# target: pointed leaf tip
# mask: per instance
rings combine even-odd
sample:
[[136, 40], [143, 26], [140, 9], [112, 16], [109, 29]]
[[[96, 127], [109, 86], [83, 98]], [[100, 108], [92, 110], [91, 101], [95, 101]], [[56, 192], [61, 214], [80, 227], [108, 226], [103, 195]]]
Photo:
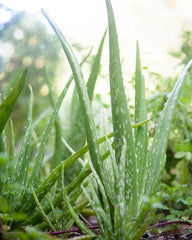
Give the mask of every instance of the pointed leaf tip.
[[25, 68], [22, 73], [13, 89], [12, 89], [8, 95], [4, 100], [0, 106], [0, 136], [2, 132], [6, 124], [6, 123], [12, 112], [18, 99], [26, 84], [27, 78], [28, 69], [26, 68]]

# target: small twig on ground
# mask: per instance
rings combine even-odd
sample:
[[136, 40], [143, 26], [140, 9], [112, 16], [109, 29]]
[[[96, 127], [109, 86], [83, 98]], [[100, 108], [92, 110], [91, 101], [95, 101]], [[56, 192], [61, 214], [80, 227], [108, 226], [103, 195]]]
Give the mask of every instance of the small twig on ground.
[[[185, 222], [183, 221], [172, 221], [168, 222], [164, 222], [155, 224], [148, 227], [148, 230], [153, 228], [160, 227], [172, 224], [186, 224], [191, 226], [191, 223], [186, 221]], [[50, 235], [56, 235], [75, 232], [80, 232], [82, 231], [78, 228], [73, 228], [75, 229], [67, 230], [60, 231], [54, 232], [49, 232]], [[99, 225], [97, 225], [88, 227], [90, 229], [95, 229], [99, 228]]]
[[[67, 233], [77, 232], [81, 232], [82, 231], [78, 228], [73, 228], [75, 229], [67, 230], [60, 231], [54, 232], [49, 232], [50, 235], [55, 235]], [[99, 228], [99, 225], [97, 225], [88, 227], [90, 229], [95, 229]]]
[[175, 224], [186, 224], [191, 226], [191, 223], [186, 221], [181, 221], [177, 220], [179, 221], [174, 221], [166, 222], [158, 223], [154, 225], [149, 226], [148, 229], [151, 229], [157, 227], [161, 227], [166, 225]]

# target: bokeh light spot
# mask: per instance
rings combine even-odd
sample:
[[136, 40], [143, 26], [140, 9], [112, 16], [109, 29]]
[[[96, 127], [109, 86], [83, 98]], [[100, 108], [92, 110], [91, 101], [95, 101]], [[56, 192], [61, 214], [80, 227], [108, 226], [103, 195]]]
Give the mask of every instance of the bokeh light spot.
[[49, 89], [47, 85], [45, 84], [41, 87], [40, 92], [40, 94], [43, 96], [47, 96], [49, 93]]
[[35, 67], [39, 69], [43, 68], [44, 64], [44, 61], [42, 57], [38, 57], [35, 61]]
[[34, 47], [36, 46], [37, 42], [36, 36], [33, 36], [29, 38], [28, 43], [29, 46]]
[[14, 38], [17, 40], [22, 40], [24, 37], [24, 33], [22, 29], [17, 28], [14, 32]]
[[25, 57], [24, 57], [22, 61], [24, 66], [26, 66], [26, 67], [31, 65], [33, 61], [31, 57], [27, 56]]

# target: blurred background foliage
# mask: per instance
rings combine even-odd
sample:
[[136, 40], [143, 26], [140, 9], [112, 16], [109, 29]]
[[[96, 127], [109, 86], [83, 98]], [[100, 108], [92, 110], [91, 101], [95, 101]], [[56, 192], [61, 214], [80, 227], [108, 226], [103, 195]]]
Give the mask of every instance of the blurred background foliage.
[[[22, 66], [29, 67], [28, 82], [32, 87], [34, 92], [34, 119], [36, 119], [50, 104], [48, 96], [49, 93], [48, 88], [44, 79], [44, 65], [46, 64], [51, 81], [54, 81], [59, 60], [59, 50], [60, 52], [59, 44], [55, 36], [48, 33], [44, 25], [33, 16], [25, 12], [15, 12], [11, 9], [6, 8], [2, 3], [0, 9], [1, 13], [5, 12], [9, 13], [10, 17], [7, 21], [1, 24], [0, 29], [0, 42], [1, 46], [0, 57], [0, 91], [3, 96], [6, 96], [9, 88], [14, 85], [15, 76], [19, 71]], [[25, 90], [20, 99], [12, 116], [16, 115], [16, 122], [14, 122], [16, 132], [22, 132], [24, 124], [27, 108], [28, 89]]]

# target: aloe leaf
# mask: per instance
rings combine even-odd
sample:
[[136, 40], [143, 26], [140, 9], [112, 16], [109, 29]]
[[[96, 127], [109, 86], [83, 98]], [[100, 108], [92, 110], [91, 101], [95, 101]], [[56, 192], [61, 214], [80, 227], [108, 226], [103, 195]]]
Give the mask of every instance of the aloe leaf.
[[[8, 161], [6, 163], [6, 177], [4, 187], [3, 191], [4, 189], [5, 193], [7, 191], [7, 187], [9, 188], [12, 181], [13, 175], [14, 175], [15, 165], [15, 155], [14, 153], [15, 145], [14, 132], [12, 119], [10, 119], [10, 145]], [[7, 198], [9, 198], [10, 195], [8, 194]]]
[[22, 65], [17, 71], [18, 72], [13, 71], [10, 73], [9, 78], [9, 83], [6, 89], [4, 96], [7, 97], [12, 90], [16, 84], [22, 73], [24, 69]]
[[69, 199], [68, 196], [66, 188], [64, 186], [64, 166], [62, 166], [62, 175], [61, 173], [62, 179], [62, 189], [64, 200], [64, 201], [66, 204], [69, 210], [69, 212], [71, 216], [79, 228], [87, 234], [90, 235], [94, 235], [92, 231], [87, 228], [85, 224], [81, 221], [78, 215], [75, 211], [71, 204]]
[[106, 237], [105, 238], [105, 239], [109, 239], [110, 234], [104, 228], [104, 226], [103, 226], [106, 221], [106, 217], [105, 212], [102, 206], [101, 205], [98, 195], [95, 190], [91, 182], [90, 183], [90, 187], [92, 198], [95, 200], [93, 201], [90, 196], [90, 195], [87, 190], [87, 189], [82, 186], [83, 191], [86, 197], [91, 205], [91, 206], [97, 217], [97, 219], [100, 229], [102, 236]]
[[148, 176], [147, 180], [146, 191], [148, 193], [153, 193], [154, 190], [157, 184], [158, 183], [165, 165], [166, 153], [167, 146], [169, 134], [175, 110], [177, 104], [185, 83], [186, 78], [185, 77], [187, 72], [192, 64], [192, 59], [186, 66], [183, 71], [175, 85], [172, 91], [169, 95], [159, 119], [156, 129], [153, 141], [149, 155], [149, 159], [147, 175]]
[[44, 155], [46, 142], [47, 142], [49, 135], [54, 123], [63, 100], [67, 92], [72, 81], [72, 77], [71, 77], [66, 84], [65, 88], [64, 88], [59, 97], [56, 103], [50, 118], [43, 133], [42, 139], [36, 155], [35, 164], [34, 164], [30, 178], [30, 181], [33, 186], [37, 186], [40, 179], [40, 177], [42, 166], [42, 160]]
[[[78, 150], [79, 149], [85, 144], [86, 138], [85, 130], [84, 125], [84, 120], [82, 114], [80, 102], [79, 103], [76, 88], [74, 90], [72, 106], [71, 107], [71, 121], [69, 133], [67, 137], [67, 142], [74, 150]], [[101, 40], [98, 50], [91, 67], [91, 71], [90, 75], [86, 84], [87, 88], [87, 90], [90, 102], [91, 102], [93, 98], [93, 94], [97, 78], [99, 73], [101, 56], [106, 35], [106, 30]], [[73, 178], [77, 176], [81, 169], [81, 165], [77, 162], [71, 166], [65, 174], [65, 179], [67, 185]], [[65, 150], [65, 158], [69, 157], [70, 152]], [[75, 108], [74, 106], [75, 103]]]
[[[36, 190], [36, 193], [39, 200], [41, 201], [50, 190], [50, 188], [54, 185], [61, 173], [62, 167], [64, 164], [64, 169], [66, 169], [68, 167], [81, 156], [88, 151], [88, 146], [85, 146], [67, 159], [59, 164], [51, 173], [39, 186]], [[34, 207], [34, 203], [31, 196], [30, 196], [27, 202], [25, 203], [26, 200], [24, 199], [23, 198], [21, 203], [24, 204], [22, 208], [22, 211], [26, 211], [28, 212], [33, 211]]]
[[32, 119], [33, 103], [33, 94], [31, 86], [29, 84], [30, 96], [29, 107], [28, 114], [28, 118], [26, 130], [20, 149], [18, 158], [17, 160], [15, 169], [13, 177], [11, 180], [13, 185], [14, 183], [19, 184], [19, 189], [17, 193], [17, 194], [14, 195], [13, 198], [11, 196], [12, 205], [13, 203], [14, 208], [18, 208], [20, 203], [20, 198], [24, 190], [23, 189], [23, 188], [26, 184], [28, 169], [29, 162], [30, 158], [31, 142]]
[[[15, 157], [14, 158], [15, 141], [14, 132], [12, 119], [10, 119], [10, 143], [9, 158], [9, 162], [13, 162]], [[10, 175], [12, 176], [11, 172]]]
[[[36, 190], [36, 193], [39, 200], [41, 201], [44, 197], [50, 190], [50, 189], [55, 183], [60, 175], [62, 168], [63, 164], [65, 169], [71, 165], [71, 164], [88, 151], [88, 145], [86, 145], [74, 154], [72, 155], [67, 159], [59, 164], [51, 173], [39, 186]], [[34, 210], [34, 204], [32, 196], [29, 196], [29, 198], [26, 203], [26, 199], [24, 197], [21, 201], [22, 206], [23, 204], [22, 211], [26, 211], [29, 212]], [[101, 143], [105, 141], [106, 139], [106, 137], [104, 136], [98, 140], [98, 143]], [[114, 135], [111, 133], [106, 136], [109, 138], [110, 138]], [[73, 189], [75, 186], [76, 185], [73, 185]]]
[[[63, 144], [61, 140], [62, 136], [62, 129], [60, 119], [58, 115], [58, 113], [55, 119], [55, 140], [54, 153], [53, 157], [51, 161], [51, 168], [54, 169], [62, 160], [63, 152], [63, 148], [64, 148]], [[46, 66], [45, 66], [44, 70], [45, 74], [45, 79], [47, 83], [49, 90], [49, 95], [51, 103], [53, 110], [56, 104], [56, 97], [54, 93], [52, 88], [51, 83]]]
[[1, 153], [5, 153], [5, 141], [3, 131], [0, 135], [0, 151]]
[[29, 86], [30, 94], [30, 98], [28, 114], [28, 119], [26, 131], [23, 140], [19, 154], [19, 155], [15, 171], [13, 182], [16, 182], [22, 184], [20, 185], [25, 185], [26, 183], [27, 174], [28, 170], [28, 166], [30, 157], [30, 147], [31, 137], [32, 121], [33, 103], [33, 94], [31, 86]]
[[[59, 220], [56, 214], [56, 209], [54, 208], [51, 196], [50, 192], [48, 197], [50, 198], [48, 198], [51, 209], [51, 213], [53, 214], [53, 222], [55, 222], [56, 228], [59, 229], [60, 223], [59, 225]], [[45, 212], [44, 209], [43, 211]]]
[[6, 98], [5, 98], [0, 106], [0, 135], [1, 135], [6, 123], [12, 112], [18, 99], [26, 84], [27, 78], [27, 72], [28, 72], [27, 68], [25, 68], [22, 73], [17, 83], [14, 88], [10, 92]]
[[[145, 177], [147, 169], [147, 155], [148, 149], [147, 151], [148, 143], [148, 125], [147, 123], [143, 125], [142, 125], [137, 128], [134, 129], [135, 143], [135, 147], [137, 164], [138, 178], [138, 182], [139, 194], [141, 198], [144, 190], [145, 182]], [[135, 79], [135, 122], [140, 122], [144, 121], [147, 117], [147, 113], [145, 97], [145, 85], [144, 76], [142, 75], [142, 71], [140, 57], [139, 47], [139, 43], [137, 42], [136, 60]]]
[[[97, 197], [100, 201], [100, 212], [103, 207], [103, 213], [102, 217], [104, 224], [108, 229], [109, 233], [111, 232], [113, 227], [112, 226], [111, 214], [110, 209], [110, 202], [108, 200], [106, 191], [101, 179], [100, 178], [96, 172], [93, 165], [92, 166], [92, 162], [89, 163], [91, 164], [89, 164], [92, 171], [95, 179], [97, 183], [97, 187], [96, 185], [95, 189], [99, 189], [99, 192], [97, 192], [98, 197]], [[101, 195], [102, 202], [100, 199], [100, 196], [98, 195]], [[95, 194], [92, 190], [92, 194], [94, 194], [95, 196]], [[95, 197], [92, 198], [95, 199]]]
[[[146, 119], [147, 115], [145, 99], [145, 85], [144, 76], [142, 75], [142, 71], [140, 57], [139, 44], [137, 41], [136, 59], [135, 79], [135, 85], [136, 83], [135, 90], [135, 122], [141, 122]], [[137, 133], [137, 132], [139, 128], [136, 128], [134, 132]], [[146, 124], [142, 126], [144, 127], [147, 126]], [[135, 137], [137, 137], [136, 135]]]
[[154, 218], [154, 217], [156, 210], [157, 209], [152, 208], [149, 212], [149, 208], [146, 206], [144, 204], [141, 210], [136, 219], [133, 219], [132, 223], [131, 221], [129, 227], [129, 222], [126, 227], [127, 231], [126, 230], [127, 239], [133, 240], [137, 239], [141, 239], [141, 238], [145, 232], [146, 232], [147, 228], [151, 222]]
[[100, 70], [100, 64], [101, 56], [103, 49], [105, 39], [107, 31], [107, 30], [105, 31], [100, 43], [96, 56], [95, 55], [94, 60], [92, 66], [90, 75], [87, 82], [87, 89], [90, 101], [92, 100], [96, 81]]
[[66, 192], [66, 190], [64, 194], [66, 205], [67, 203], [68, 208], [73, 219], [79, 228], [84, 232], [89, 235], [94, 235], [93, 232], [90, 231], [86, 226], [80, 219], [78, 215], [76, 213], [71, 205], [67, 195]]
[[[126, 194], [128, 201], [127, 205], [130, 209], [126, 209], [129, 217], [135, 216], [137, 211], [138, 206], [137, 173], [137, 169], [135, 155], [135, 144], [133, 136], [131, 123], [129, 109], [128, 109], [122, 75], [121, 65], [119, 53], [119, 48], [117, 34], [116, 26], [115, 22], [114, 15], [110, 0], [106, 0], [108, 15], [109, 39], [110, 65], [109, 63], [110, 81], [111, 104], [112, 110], [112, 114], [114, 137], [114, 145], [117, 162], [120, 161], [124, 137], [128, 145], [126, 154], [127, 158], [125, 170], [128, 179], [126, 185]], [[133, 206], [131, 206], [130, 201], [132, 202]]]
[[[36, 194], [40, 202], [50, 190], [51, 188], [55, 183], [60, 175], [62, 169], [62, 165], [64, 165], [64, 169], [65, 169], [71, 165], [71, 164], [88, 151], [88, 146], [86, 145], [74, 154], [72, 155], [67, 159], [58, 165], [51, 173], [39, 186], [36, 190]], [[79, 184], [91, 173], [90, 169], [86, 168], [90, 165], [86, 165], [84, 169], [80, 175], [75, 179], [74, 179], [72, 183], [68, 185], [67, 186], [68, 191], [71, 191]], [[21, 204], [23, 205], [22, 210], [23, 211], [32, 212], [35, 206], [32, 195], [31, 197], [30, 195], [27, 201], [25, 200], [27, 199], [22, 199]], [[114, 133], [110, 133], [106, 136], [104, 136], [99, 139], [98, 140], [99, 145], [100, 144], [105, 141], [106, 141], [107, 138], [112, 138]], [[134, 128], [146, 123], [149, 120], [145, 120], [145, 121], [133, 125], [132, 127]], [[60, 195], [56, 201], [56, 202], [60, 202], [61, 200]], [[102, 158], [105, 160], [106, 156]]]
[[127, 145], [125, 141], [122, 150], [121, 158], [118, 166], [116, 170], [117, 174], [116, 180], [115, 182], [116, 184], [115, 188], [116, 196], [114, 214], [114, 232], [117, 240], [121, 238], [124, 239], [125, 232], [126, 216], [126, 203], [125, 186], [126, 182], [125, 169], [126, 155], [126, 151]]
[[44, 10], [42, 10], [43, 13], [52, 27], [60, 41], [67, 58], [72, 70], [74, 79], [76, 84], [77, 91], [78, 93], [84, 120], [84, 123], [87, 140], [91, 157], [91, 159], [96, 170], [101, 177], [99, 163], [101, 161], [101, 157], [97, 140], [96, 131], [94, 123], [90, 105], [89, 98], [81, 69], [71, 48], [61, 32], [58, 28], [57, 26]]
[[15, 139], [13, 125], [12, 119], [10, 119], [10, 143], [9, 156], [8, 160], [7, 173], [7, 183], [10, 183], [14, 173], [15, 167]]
[[[78, 177], [73, 180], [70, 184], [65, 187], [68, 195], [76, 189], [83, 181], [85, 179], [90, 175], [91, 171], [89, 168], [85, 167], [84, 171], [83, 169], [82, 171]], [[40, 222], [41, 220], [41, 216], [39, 213], [35, 213], [33, 216], [26, 220], [26, 222], [22, 225], [31, 224], [36, 224]], [[63, 193], [61, 191], [53, 200], [53, 206], [56, 207], [62, 202], [63, 197]], [[44, 207], [44, 212], [48, 215], [51, 210], [51, 206], [52, 205], [48, 204]], [[25, 209], [21, 209], [24, 211], [31, 211], [31, 208], [33, 212], [34, 205], [29, 202], [27, 202], [31, 204], [30, 206], [30, 210], [29, 208], [27, 209], [25, 205]], [[37, 196], [39, 195], [38, 193]]]
[[[76, 106], [78, 102], [78, 96], [76, 91], [76, 87], [74, 90], [72, 99], [71, 104], [71, 115], [70, 113], [71, 117], [71, 122], [72, 122], [74, 118], [74, 114], [76, 111], [77, 106]], [[92, 51], [93, 47], [92, 47], [87, 55], [82, 61], [80, 64], [81, 67], [86, 61], [90, 55]]]
[[43, 217], [43, 218], [50, 228], [54, 231], [56, 231], [56, 230], [50, 221], [48, 217], [45, 213], [37, 197], [33, 188], [31, 184], [30, 183], [31, 190], [35, 201], [38, 209], [41, 214]]

